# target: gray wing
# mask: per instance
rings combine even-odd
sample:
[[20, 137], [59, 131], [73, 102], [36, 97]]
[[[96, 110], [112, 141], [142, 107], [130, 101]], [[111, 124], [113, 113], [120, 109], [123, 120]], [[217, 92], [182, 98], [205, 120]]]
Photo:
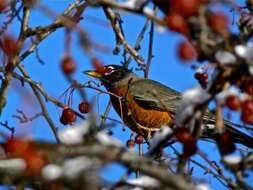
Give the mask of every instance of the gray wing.
[[181, 97], [180, 93], [158, 82], [152, 80], [142, 79], [137, 81], [136, 81], [131, 84], [129, 90], [133, 96], [135, 101], [142, 107], [146, 109], [153, 109], [157, 110], [175, 112], [179, 103], [180, 103]]

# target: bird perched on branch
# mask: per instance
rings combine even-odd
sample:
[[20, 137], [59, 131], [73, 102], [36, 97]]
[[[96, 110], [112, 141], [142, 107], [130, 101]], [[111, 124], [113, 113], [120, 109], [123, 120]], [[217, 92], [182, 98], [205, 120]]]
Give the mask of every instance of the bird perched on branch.
[[[116, 65], [106, 65], [102, 69], [83, 72], [88, 75], [99, 79], [106, 88], [109, 93], [110, 91], [110, 99], [114, 108], [126, 125], [135, 132], [145, 137], [147, 137], [157, 131], [163, 126], [168, 125], [173, 125], [174, 116], [181, 99], [181, 94], [178, 92], [156, 81], [148, 79], [142, 78], [122, 66]], [[228, 121], [224, 121], [225, 129], [230, 132], [235, 142], [242, 144], [249, 147], [253, 148], [253, 138], [236, 129], [237, 124], [234, 124]], [[203, 124], [210, 124], [214, 125], [215, 117], [208, 109], [203, 118]], [[215, 126], [210, 136], [204, 128], [203, 134], [210, 138], [215, 138]]]

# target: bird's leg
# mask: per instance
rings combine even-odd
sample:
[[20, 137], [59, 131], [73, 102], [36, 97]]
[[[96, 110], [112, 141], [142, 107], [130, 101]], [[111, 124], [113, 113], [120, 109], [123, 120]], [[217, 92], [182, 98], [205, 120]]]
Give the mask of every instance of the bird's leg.
[[[124, 122], [123, 110], [122, 103], [122, 97], [121, 99], [119, 98], [120, 112], [120, 116], [123, 122]], [[124, 101], [124, 100], [123, 99], [123, 101]]]
[[149, 127], [147, 137], [149, 140], [151, 137], [151, 129]]
[[[143, 155], [143, 147], [141, 142], [139, 145], [138, 143], [138, 148], [139, 156], [142, 157]], [[136, 172], [136, 178], [140, 177], [140, 169], [137, 169]]]
[[139, 149], [139, 156], [142, 157], [143, 155], [143, 147], [141, 142], [138, 147]]

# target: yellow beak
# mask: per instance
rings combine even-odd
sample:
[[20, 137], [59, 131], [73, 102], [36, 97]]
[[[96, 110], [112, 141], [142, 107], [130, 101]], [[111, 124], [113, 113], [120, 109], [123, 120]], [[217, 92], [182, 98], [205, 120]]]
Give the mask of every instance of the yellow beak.
[[83, 73], [90, 76], [100, 79], [102, 78], [102, 74], [96, 71], [84, 71]]

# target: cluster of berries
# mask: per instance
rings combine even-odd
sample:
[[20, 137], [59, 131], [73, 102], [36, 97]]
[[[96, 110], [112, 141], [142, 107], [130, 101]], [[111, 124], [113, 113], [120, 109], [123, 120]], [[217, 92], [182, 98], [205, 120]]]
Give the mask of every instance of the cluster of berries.
[[[64, 125], [71, 124], [75, 122], [77, 118], [76, 114], [74, 110], [68, 107], [64, 109], [63, 110], [60, 118], [60, 122]], [[91, 109], [89, 103], [85, 101], [84, 101], [80, 103], [78, 107], [80, 112], [82, 113], [86, 113], [90, 112]]]
[[47, 164], [47, 159], [45, 155], [38, 151], [33, 143], [33, 142], [25, 140], [21, 138], [9, 138], [3, 145], [3, 147], [8, 157], [17, 158], [21, 158], [25, 161], [26, 165], [26, 174], [31, 176], [32, 175], [38, 175], [45, 164]]
[[132, 148], [136, 145], [134, 144], [142, 144], [144, 140], [143, 136], [141, 135], [137, 135], [133, 141], [133, 139], [129, 139], [126, 144], [128, 146], [126, 147]]
[[[212, 3], [208, 0], [169, 0], [171, 1], [163, 0], [153, 0], [156, 5], [166, 14], [166, 19], [167, 27], [171, 30], [182, 34], [186, 37], [191, 41], [191, 36], [194, 32], [190, 29], [194, 28], [189, 21], [191, 17], [198, 17], [200, 10], [202, 6], [208, 6], [209, 3]], [[220, 36], [226, 36], [229, 31], [229, 19], [225, 14], [221, 12], [217, 12], [209, 11], [206, 16], [206, 22], [213, 33]], [[178, 44], [178, 55], [181, 60], [187, 62], [194, 60], [197, 56], [197, 54], [201, 54], [200, 49], [196, 44], [192, 44], [188, 41], [184, 41]]]
[[248, 124], [253, 125], [253, 100], [251, 99], [247, 99], [242, 101], [238, 96], [234, 95], [229, 95], [226, 99], [226, 106], [230, 109], [234, 111], [241, 111], [241, 120], [246, 124]]

